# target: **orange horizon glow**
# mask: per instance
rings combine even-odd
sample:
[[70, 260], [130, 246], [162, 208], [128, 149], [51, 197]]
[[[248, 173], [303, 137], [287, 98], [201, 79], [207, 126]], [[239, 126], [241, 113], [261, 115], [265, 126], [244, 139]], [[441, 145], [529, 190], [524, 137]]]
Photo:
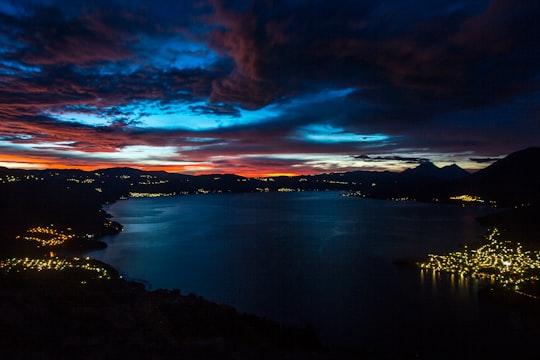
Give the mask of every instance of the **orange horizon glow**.
[[169, 173], [183, 174], [196, 176], [205, 175], [235, 175], [247, 178], [260, 178], [281, 177], [308, 176], [323, 173], [314, 171], [309, 173], [303, 172], [294, 173], [292, 172], [285, 172], [281, 173], [260, 171], [261, 172], [248, 171], [250, 172], [216, 171], [209, 170], [203, 171], [190, 171], [185, 169], [185, 167], [176, 168], [166, 167], [143, 167], [130, 164], [116, 164], [112, 166], [108, 164], [101, 166], [93, 166], [61, 165], [55, 164], [49, 167], [35, 166], [37, 167], [15, 167], [3, 166], [1, 161], [0, 163], [0, 167], [5, 167], [10, 169], [29, 170], [79, 170], [87, 172], [92, 172], [100, 170], [115, 168], [130, 168], [142, 171], [146, 171], [150, 172], [155, 171], [163, 171]]
[[145, 171], [163, 171], [170, 173], [186, 174], [195, 176], [204, 175], [221, 175], [232, 174], [248, 178], [264, 178], [285, 176], [290, 177], [305, 175], [314, 175], [322, 172], [310, 171], [295, 172], [289, 171], [277, 172], [275, 170], [259, 170], [251, 169], [244, 171], [238, 171], [222, 169], [191, 170], [194, 166], [172, 166], [174, 165], [159, 166], [145, 165], [143, 166], [130, 163], [115, 163], [99, 162], [92, 164], [71, 164], [61, 163], [57, 161], [35, 161], [40, 159], [9, 156], [3, 155], [0, 159], [0, 167], [5, 167], [10, 169], [31, 170], [79, 170], [89, 172], [112, 168], [130, 168]]
[[[257, 178], [305, 176], [328, 173], [341, 173], [360, 170], [365, 171], [387, 171], [400, 172], [408, 168], [401, 164], [394, 164], [388, 163], [375, 165], [370, 163], [357, 163], [355, 167], [350, 164], [345, 164], [335, 167], [321, 167], [305, 164], [300, 159], [298, 164], [291, 165], [271, 164], [258, 168], [247, 159], [243, 160], [234, 159], [225, 164], [213, 163], [211, 159], [200, 161], [188, 162], [180, 164], [169, 163], [163, 164], [144, 164], [128, 161], [116, 161], [76, 159], [65, 159], [54, 157], [41, 157], [30, 154], [17, 155], [8, 153], [0, 155], [0, 166], [12, 169], [33, 170], [80, 170], [89, 172], [111, 168], [131, 168], [143, 171], [160, 171], [197, 176], [202, 175], [221, 175], [232, 174], [248, 178]], [[470, 172], [474, 172], [486, 166], [486, 164], [473, 166], [460, 166]], [[439, 166], [449, 165], [443, 162]]]

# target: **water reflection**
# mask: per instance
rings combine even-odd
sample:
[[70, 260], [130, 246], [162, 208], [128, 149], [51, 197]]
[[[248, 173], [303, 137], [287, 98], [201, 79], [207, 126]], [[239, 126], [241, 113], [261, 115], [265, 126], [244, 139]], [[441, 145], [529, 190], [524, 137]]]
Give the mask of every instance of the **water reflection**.
[[438, 291], [447, 292], [454, 298], [461, 301], [475, 301], [477, 298], [477, 293], [480, 287], [487, 286], [494, 281], [491, 279], [479, 279], [464, 275], [443, 273], [427, 269], [420, 269], [420, 281], [423, 287], [429, 290], [432, 294], [436, 295]]

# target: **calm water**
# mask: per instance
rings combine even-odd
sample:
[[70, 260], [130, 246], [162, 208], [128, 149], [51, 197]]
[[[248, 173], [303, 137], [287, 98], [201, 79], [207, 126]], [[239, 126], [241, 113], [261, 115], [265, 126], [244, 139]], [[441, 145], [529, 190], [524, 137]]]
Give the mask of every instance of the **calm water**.
[[521, 333], [529, 326], [519, 313], [484, 308], [477, 299], [476, 284], [457, 277], [436, 279], [415, 269], [396, 266], [392, 262], [397, 259], [456, 250], [460, 244], [480, 239], [484, 231], [475, 221], [475, 217], [487, 213], [488, 209], [414, 203], [402, 203], [343, 197], [334, 192], [316, 193], [285, 193], [189, 196], [153, 199], [132, 199], [115, 203], [106, 209], [126, 228], [121, 234], [107, 238], [108, 248], [89, 255], [114, 266], [128, 278], [143, 280], [153, 288], [179, 288], [184, 294], [192, 292], [216, 302], [230, 304], [240, 311], [266, 316], [279, 321], [312, 326], [324, 341], [334, 346], [346, 346], [380, 354], [395, 355], [440, 353], [441, 348], [448, 345], [447, 354], [460, 355], [459, 348], [485, 348], [488, 340], [524, 341]]

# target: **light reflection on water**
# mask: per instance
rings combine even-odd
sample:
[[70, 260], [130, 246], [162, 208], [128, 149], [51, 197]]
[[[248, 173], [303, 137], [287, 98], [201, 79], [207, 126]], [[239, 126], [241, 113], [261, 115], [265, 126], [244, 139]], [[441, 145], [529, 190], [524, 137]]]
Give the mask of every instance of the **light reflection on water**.
[[435, 294], [437, 291], [438, 287], [442, 287], [446, 290], [450, 292], [451, 296], [460, 301], [469, 302], [477, 302], [477, 295], [479, 287], [490, 285], [491, 280], [481, 280], [459, 274], [451, 274], [443, 273], [431, 270], [421, 269], [419, 271], [421, 284]]

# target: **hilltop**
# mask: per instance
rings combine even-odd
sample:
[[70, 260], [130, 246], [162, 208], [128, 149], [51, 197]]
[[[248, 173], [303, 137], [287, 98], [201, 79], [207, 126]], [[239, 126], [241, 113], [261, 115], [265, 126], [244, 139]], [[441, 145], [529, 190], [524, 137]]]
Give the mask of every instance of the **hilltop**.
[[534, 147], [512, 153], [487, 167], [456, 182], [452, 186], [453, 192], [458, 192], [478, 195], [490, 199], [494, 199], [502, 205], [512, 207], [527, 204], [539, 203], [540, 199], [540, 171], [537, 170], [540, 163], [540, 147]]
[[449, 181], [463, 178], [471, 174], [455, 164], [447, 166], [440, 168], [431, 162], [423, 162], [415, 168], [403, 170], [403, 174], [416, 175], [427, 177], [430, 177], [446, 181]]

